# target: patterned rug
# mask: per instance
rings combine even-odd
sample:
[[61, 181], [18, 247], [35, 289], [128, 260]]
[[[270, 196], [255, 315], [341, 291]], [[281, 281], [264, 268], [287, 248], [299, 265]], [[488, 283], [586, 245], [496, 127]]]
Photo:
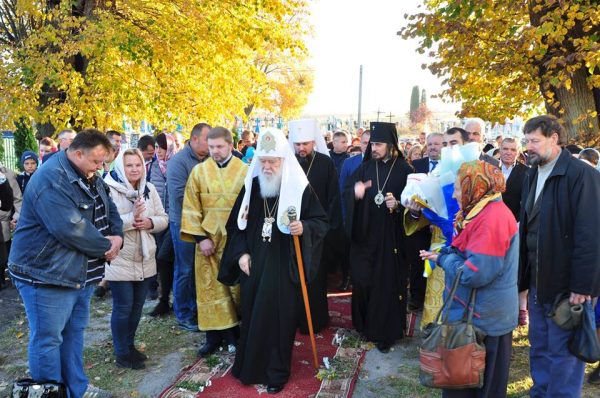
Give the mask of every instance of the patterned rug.
[[[330, 326], [315, 336], [318, 356], [322, 366], [317, 374], [313, 368], [311, 344], [308, 336], [297, 333], [292, 354], [291, 376], [283, 391], [276, 395], [279, 398], [294, 398], [298, 397], [317, 398], [345, 398], [351, 395], [365, 353], [365, 349], [359, 336], [352, 330], [351, 319], [350, 297], [346, 294], [329, 297]], [[173, 384], [160, 394], [160, 398], [231, 397], [258, 397], [266, 393], [266, 385], [243, 385], [231, 375], [230, 371], [235, 356], [224, 351], [211, 357], [199, 360], [189, 367], [185, 368]]]

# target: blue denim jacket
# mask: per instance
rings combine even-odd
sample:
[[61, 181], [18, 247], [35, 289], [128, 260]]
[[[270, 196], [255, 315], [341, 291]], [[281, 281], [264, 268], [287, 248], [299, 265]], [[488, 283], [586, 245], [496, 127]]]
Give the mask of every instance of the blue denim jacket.
[[[32, 176], [23, 199], [21, 214], [13, 239], [9, 261], [9, 269], [14, 272], [28, 276], [45, 283], [79, 289], [85, 285], [88, 258], [104, 258], [104, 253], [110, 249], [110, 241], [101, 234], [94, 225], [93, 215], [95, 206], [93, 197], [68, 160], [65, 151], [61, 151], [51, 158]], [[108, 219], [111, 235], [123, 236], [122, 221], [114, 204], [108, 194], [108, 188], [102, 179], [96, 177], [94, 184], [108, 212]]]

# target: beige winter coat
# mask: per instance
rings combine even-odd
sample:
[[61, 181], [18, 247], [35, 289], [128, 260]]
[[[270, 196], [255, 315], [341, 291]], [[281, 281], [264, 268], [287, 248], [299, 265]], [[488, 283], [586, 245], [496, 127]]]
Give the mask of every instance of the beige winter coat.
[[[141, 180], [139, 191], [134, 189], [129, 182], [116, 181], [109, 173], [104, 180], [110, 187], [111, 197], [117, 208], [123, 222], [124, 243], [117, 258], [105, 267], [105, 279], [112, 281], [141, 281], [157, 274], [155, 261], [156, 243], [152, 234], [165, 230], [168, 224], [168, 217], [165, 212], [156, 189], [152, 184], [145, 181], [145, 172]], [[134, 202], [138, 195], [142, 195], [146, 189], [145, 205], [146, 209], [144, 215], [152, 220], [154, 228], [149, 230], [138, 230], [132, 227]], [[115, 171], [121, 181], [125, 181], [123, 170], [123, 159], [119, 156], [115, 161]]]

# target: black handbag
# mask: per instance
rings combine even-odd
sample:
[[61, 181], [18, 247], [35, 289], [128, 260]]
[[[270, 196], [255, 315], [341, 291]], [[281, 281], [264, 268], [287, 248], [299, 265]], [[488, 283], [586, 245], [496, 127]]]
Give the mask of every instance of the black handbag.
[[594, 314], [591, 302], [592, 301], [586, 300], [583, 305], [583, 311], [580, 324], [574, 331], [569, 342], [568, 348], [572, 355], [585, 362], [590, 363], [594, 363], [600, 361], [600, 342], [599, 342], [595, 325]]
[[67, 393], [64, 384], [51, 381], [36, 382], [32, 379], [21, 379], [14, 382], [11, 397], [14, 398], [67, 398]]

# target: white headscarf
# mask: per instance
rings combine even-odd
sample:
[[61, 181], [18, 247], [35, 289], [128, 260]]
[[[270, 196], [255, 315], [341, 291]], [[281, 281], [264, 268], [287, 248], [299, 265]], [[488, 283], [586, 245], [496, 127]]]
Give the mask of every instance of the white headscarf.
[[293, 152], [295, 152], [294, 143], [314, 141], [315, 143], [315, 150], [330, 157], [329, 149], [326, 142], [319, 128], [316, 120], [312, 119], [302, 119], [298, 120], [290, 121], [288, 125], [289, 129], [289, 141]]
[[[121, 150], [114, 162], [114, 170], [117, 176], [120, 181], [117, 181], [112, 178], [106, 178], [107, 182], [116, 189], [123, 194], [129, 199], [135, 199], [144, 194], [146, 185], [146, 171], [145, 167], [142, 167], [141, 176], [137, 191], [128, 180], [125, 174], [124, 163], [124, 156], [125, 150]], [[134, 149], [135, 153], [141, 160], [144, 166], [144, 159], [140, 149]], [[118, 184], [112, 184], [108, 182], [112, 180]], [[131, 149], [126, 151], [132, 151]]]
[[262, 157], [277, 157], [282, 159], [281, 170], [282, 175], [277, 216], [277, 226], [282, 233], [289, 234], [289, 221], [287, 216], [287, 212], [290, 207], [294, 207], [297, 215], [297, 219], [301, 220], [301, 205], [303, 193], [308, 183], [305, 173], [299, 164], [282, 131], [274, 128], [268, 128], [259, 133], [256, 150], [245, 179], [245, 194], [238, 215], [238, 227], [242, 230], [246, 229], [253, 179], [260, 174], [260, 168], [259, 159]]

